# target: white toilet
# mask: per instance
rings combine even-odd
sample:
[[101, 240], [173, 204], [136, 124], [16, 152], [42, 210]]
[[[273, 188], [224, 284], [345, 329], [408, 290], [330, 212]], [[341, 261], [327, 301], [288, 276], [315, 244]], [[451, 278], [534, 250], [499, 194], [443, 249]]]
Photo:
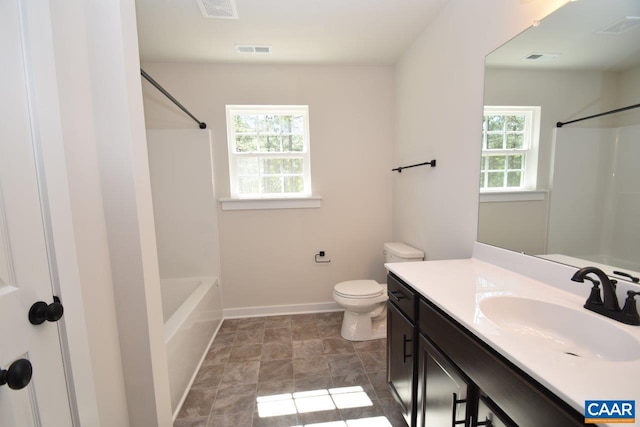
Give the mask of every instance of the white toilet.
[[[343, 338], [353, 341], [363, 341], [384, 338], [386, 334], [386, 328], [383, 322], [386, 318], [387, 285], [378, 283], [374, 280], [352, 280], [335, 284], [333, 295], [334, 301], [344, 309], [344, 315], [341, 332]], [[385, 262], [399, 262], [420, 261], [424, 260], [424, 252], [400, 242], [384, 243]]]

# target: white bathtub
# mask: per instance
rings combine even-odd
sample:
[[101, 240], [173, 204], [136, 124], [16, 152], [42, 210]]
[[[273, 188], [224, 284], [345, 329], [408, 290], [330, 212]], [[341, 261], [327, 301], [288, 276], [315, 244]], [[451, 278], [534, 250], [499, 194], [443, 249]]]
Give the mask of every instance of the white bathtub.
[[222, 322], [222, 306], [219, 285], [216, 277], [194, 277], [196, 278], [161, 279], [164, 322], [164, 328], [167, 353], [171, 399], [173, 418], [175, 419], [197, 372], [216, 333]]

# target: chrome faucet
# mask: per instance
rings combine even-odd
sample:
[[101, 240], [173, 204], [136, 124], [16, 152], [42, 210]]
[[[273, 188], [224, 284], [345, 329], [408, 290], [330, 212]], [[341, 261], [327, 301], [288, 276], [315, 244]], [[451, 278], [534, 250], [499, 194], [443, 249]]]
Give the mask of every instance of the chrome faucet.
[[[634, 297], [640, 294], [640, 292], [628, 291], [624, 306], [621, 310], [616, 293], [616, 287], [617, 281], [608, 277], [603, 271], [595, 267], [585, 267], [578, 270], [571, 279], [572, 281], [583, 282], [587, 280], [593, 283], [591, 293], [583, 307], [587, 309], [626, 324], [635, 325], [640, 325], [640, 316], [638, 313]], [[599, 284], [602, 284], [603, 300], [600, 296]], [[589, 274], [593, 274], [597, 276], [599, 281], [587, 276]]]

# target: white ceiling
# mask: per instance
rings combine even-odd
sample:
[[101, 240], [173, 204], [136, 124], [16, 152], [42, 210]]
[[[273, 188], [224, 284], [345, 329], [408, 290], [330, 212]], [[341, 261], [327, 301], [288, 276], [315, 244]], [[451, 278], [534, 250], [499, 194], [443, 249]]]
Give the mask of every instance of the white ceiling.
[[[263, 63], [329, 64], [392, 64], [413, 42], [448, 0], [235, 0], [239, 20], [204, 18], [195, 0], [136, 0], [140, 54], [144, 61]], [[270, 45], [272, 54], [243, 54], [235, 52], [235, 44]]]
[[[487, 58], [487, 65], [494, 67], [578, 69], [621, 71], [640, 65], [640, 25], [619, 34], [603, 34], [599, 32], [626, 17], [640, 17], [640, 0], [577, 0], [569, 3], [542, 20], [539, 26], [528, 29], [492, 53]], [[556, 54], [555, 59], [530, 61], [522, 59], [533, 53]]]

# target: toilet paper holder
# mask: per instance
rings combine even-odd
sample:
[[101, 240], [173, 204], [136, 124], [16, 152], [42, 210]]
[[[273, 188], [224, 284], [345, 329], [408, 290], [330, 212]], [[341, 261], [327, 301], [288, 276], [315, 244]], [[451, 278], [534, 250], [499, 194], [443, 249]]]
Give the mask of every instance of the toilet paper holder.
[[326, 260], [320, 259], [318, 258], [324, 258], [326, 255], [325, 251], [319, 251], [315, 256], [314, 258], [316, 263], [330, 263], [331, 261], [331, 259]]

